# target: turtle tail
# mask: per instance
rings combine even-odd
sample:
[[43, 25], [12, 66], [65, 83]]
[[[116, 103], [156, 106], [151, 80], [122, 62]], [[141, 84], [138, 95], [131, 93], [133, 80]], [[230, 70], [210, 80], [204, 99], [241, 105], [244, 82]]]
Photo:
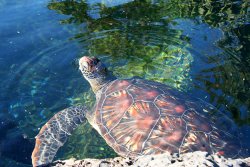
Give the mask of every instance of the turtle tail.
[[54, 157], [58, 150], [66, 141], [68, 137], [79, 124], [80, 124], [87, 119], [85, 119], [85, 114], [87, 110], [86, 107], [80, 106], [73, 106], [75, 107], [70, 107], [59, 112], [52, 117], [41, 129], [39, 133], [36, 137], [36, 140], [35, 147], [32, 153], [32, 163], [34, 167], [43, 166], [48, 164], [51, 163]]

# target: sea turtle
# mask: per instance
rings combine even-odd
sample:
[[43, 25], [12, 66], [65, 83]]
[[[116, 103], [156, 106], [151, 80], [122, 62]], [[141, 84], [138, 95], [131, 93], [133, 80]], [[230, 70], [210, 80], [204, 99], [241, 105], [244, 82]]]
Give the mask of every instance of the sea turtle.
[[130, 79], [118, 79], [111, 74], [99, 59], [85, 56], [79, 60], [79, 68], [85, 78], [90, 84], [93, 91], [96, 95], [96, 103], [94, 109], [89, 109], [85, 106], [76, 106], [65, 109], [54, 115], [41, 129], [39, 133], [36, 137], [36, 142], [32, 157], [33, 166], [38, 166], [48, 164], [52, 161], [58, 149], [66, 142], [67, 138], [77, 126], [87, 118], [89, 122], [99, 133], [112, 148], [121, 156], [137, 156], [151, 154], [159, 154], [167, 152], [172, 153], [182, 153], [200, 150], [219, 154], [228, 157], [235, 157], [239, 155], [241, 151], [241, 146], [237, 127], [230, 118], [223, 114], [210, 104], [181, 92], [164, 84], [135, 77]]

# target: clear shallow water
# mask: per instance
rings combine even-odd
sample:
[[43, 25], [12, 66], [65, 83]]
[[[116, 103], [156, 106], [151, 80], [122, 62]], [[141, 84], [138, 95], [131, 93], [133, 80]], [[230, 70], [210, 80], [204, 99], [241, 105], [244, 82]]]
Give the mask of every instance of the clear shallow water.
[[[98, 57], [105, 62], [113, 73], [122, 78], [126, 78], [137, 75], [145, 78], [159, 81], [189, 93], [214, 105], [222, 111], [232, 116], [236, 123], [243, 125], [249, 124], [250, 93], [249, 36], [249, 9], [247, 9], [247, 1], [235, 1], [228, 3], [221, 1], [204, 3], [184, 1], [147, 1], [143, 2], [133, 1], [118, 1], [114, 4], [111, 0], [103, 1], [13, 1], [1, 0], [0, 5], [0, 81], [0, 132], [0, 156], [1, 160], [0, 166], [30, 166], [30, 157], [34, 144], [34, 137], [38, 132], [40, 127], [54, 114], [62, 109], [83, 101], [90, 106], [93, 102], [88, 83], [81, 76], [76, 66], [77, 59], [84, 55], [90, 55]], [[115, 154], [89, 125], [85, 124], [77, 130], [63, 149], [58, 153], [57, 158], [67, 158], [72, 156], [77, 158], [92, 157], [100, 158], [116, 156]]]

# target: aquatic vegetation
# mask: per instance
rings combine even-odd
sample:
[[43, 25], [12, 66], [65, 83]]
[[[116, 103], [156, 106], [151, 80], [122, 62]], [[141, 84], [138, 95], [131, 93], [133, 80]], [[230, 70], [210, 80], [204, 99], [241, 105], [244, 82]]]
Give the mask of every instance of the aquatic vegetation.
[[[49, 3], [48, 8], [70, 17], [61, 21], [65, 24], [80, 24], [85, 27], [81, 33], [77, 33], [73, 39], [79, 41], [83, 47], [88, 48], [88, 53], [94, 56], [109, 57], [107, 64], [112, 64], [112, 70], [124, 78], [136, 75], [147, 78], [157, 80], [186, 91], [192, 88], [193, 82], [197, 88], [210, 90], [208, 83], [212, 81], [206, 78], [206, 71], [215, 76], [216, 80], [229, 80], [221, 77], [230, 73], [236, 77], [229, 77], [241, 82], [230, 81], [225, 84], [220, 84], [220, 88], [216, 88], [224, 94], [233, 98], [239, 106], [232, 107], [237, 108], [241, 105], [250, 106], [249, 99], [243, 98], [238, 99], [239, 96], [248, 97], [250, 93], [249, 89], [241, 89], [249, 87], [249, 74], [248, 70], [249, 58], [247, 50], [249, 42], [249, 34], [246, 28], [248, 19], [248, 5], [247, 1], [208, 1], [186, 1], [174, 0], [166, 1], [162, 0], [154, 1], [134, 1], [108, 7], [107, 3], [97, 3], [89, 4], [85, 1], [69, 1], [67, 0], [58, 2], [54, 0]], [[195, 24], [205, 23], [212, 27], [217, 28], [223, 31], [223, 36], [215, 41], [221, 51], [207, 55], [202, 55], [201, 59], [207, 60], [206, 63], [220, 69], [219, 74], [214, 67], [201, 69], [199, 73], [195, 72], [192, 66], [194, 62], [195, 56], [201, 57], [190, 52], [191, 44], [189, 34], [182, 34], [182, 30], [177, 30], [170, 26], [180, 24], [176, 19], [185, 18], [193, 19]], [[223, 100], [223, 105], [232, 103], [225, 98], [220, 96]], [[183, 53], [171, 55], [177, 50]], [[162, 60], [164, 55], [168, 55], [168, 59]], [[211, 101], [217, 103], [214, 97], [211, 97]], [[207, 36], [202, 39], [195, 39], [207, 41]], [[177, 59], [183, 59], [182, 63]], [[193, 33], [191, 29], [188, 33]], [[193, 77], [189, 74], [194, 73]], [[238, 76], [236, 73], [242, 73]], [[227, 73], [223, 75], [223, 71]], [[236, 84], [228, 84], [232, 82]]]

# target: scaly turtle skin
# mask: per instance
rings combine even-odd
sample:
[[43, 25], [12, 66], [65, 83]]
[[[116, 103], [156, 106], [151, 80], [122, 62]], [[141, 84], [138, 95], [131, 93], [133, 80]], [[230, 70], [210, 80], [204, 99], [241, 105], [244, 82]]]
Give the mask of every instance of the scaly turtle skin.
[[241, 151], [241, 145], [239, 139], [237, 126], [228, 117], [224, 115], [211, 105], [200, 100], [187, 95], [163, 84], [138, 78], [126, 79], [121, 80], [117, 79], [108, 72], [106, 68], [98, 59], [85, 56], [79, 60], [79, 68], [85, 77], [89, 82], [96, 95], [96, 105], [92, 110], [88, 109], [84, 106], [71, 107], [58, 113], [43, 126], [36, 138], [36, 145], [32, 155], [32, 160], [33, 166], [48, 164], [52, 161], [58, 149], [65, 143], [67, 138], [78, 125], [84, 121], [86, 117], [90, 123], [100, 134], [113, 149], [121, 156], [137, 156], [149, 154], [174, 153], [182, 153], [191, 152], [199, 150], [223, 155], [227, 157], [238, 157]]

